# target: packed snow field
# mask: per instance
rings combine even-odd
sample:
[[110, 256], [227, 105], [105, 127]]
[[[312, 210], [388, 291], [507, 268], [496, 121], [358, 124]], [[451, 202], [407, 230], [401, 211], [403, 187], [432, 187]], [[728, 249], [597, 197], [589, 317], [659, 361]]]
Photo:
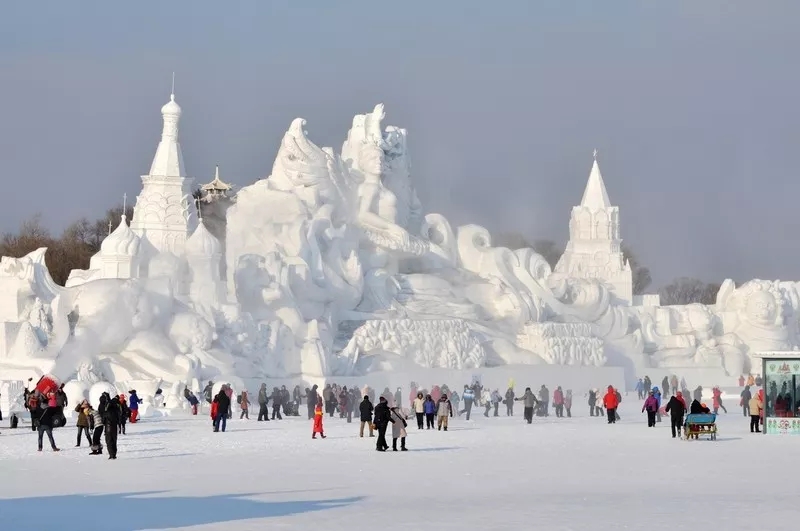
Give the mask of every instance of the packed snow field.
[[453, 418], [449, 432], [417, 431], [415, 420], [409, 420], [408, 452], [375, 452], [375, 439], [358, 439], [358, 423], [325, 417], [326, 440], [311, 440], [311, 422], [302, 417], [273, 422], [230, 420], [227, 433], [213, 433], [208, 415], [142, 421], [128, 427], [128, 435], [120, 436], [118, 461], [90, 455], [87, 445], [76, 448], [74, 421], [54, 433], [61, 452], [36, 452], [36, 435], [28, 429], [2, 430], [0, 448], [0, 528], [17, 531], [55, 529], [59, 531], [181, 529], [204, 530], [323, 529], [327, 531], [375, 528], [384, 530], [461, 529], [635, 530], [713, 528], [724, 530], [752, 529], [757, 521], [766, 529], [794, 520], [797, 504], [793, 475], [781, 474], [797, 454], [797, 438], [751, 434], [741, 411], [719, 416], [719, 440], [691, 442], [671, 439], [668, 419], [650, 430], [638, 402], [629, 394], [620, 408], [621, 422], [611, 426], [575, 405], [572, 418], [535, 418], [532, 425], [524, 424], [521, 407], [514, 417], [484, 418], [482, 410], [474, 411], [471, 422]]

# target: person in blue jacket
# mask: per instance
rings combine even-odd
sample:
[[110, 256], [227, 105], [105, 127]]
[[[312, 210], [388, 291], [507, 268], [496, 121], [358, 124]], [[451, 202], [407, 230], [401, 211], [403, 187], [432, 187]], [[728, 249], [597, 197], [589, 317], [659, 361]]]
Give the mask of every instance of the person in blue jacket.
[[130, 410], [130, 419], [131, 423], [136, 423], [138, 420], [138, 413], [139, 405], [142, 401], [138, 396], [136, 390], [129, 390], [129, 403], [128, 407]]
[[464, 404], [464, 409], [465, 410], [461, 411], [466, 413], [466, 420], [469, 421], [472, 407], [475, 399], [475, 394], [473, 390], [469, 385], [465, 385], [462, 394], [462, 400]]
[[656, 420], [657, 422], [661, 422], [661, 416], [660, 412], [661, 406], [662, 396], [661, 392], [657, 386], [652, 388], [653, 394], [656, 399], [658, 403], [658, 408], [656, 414]]

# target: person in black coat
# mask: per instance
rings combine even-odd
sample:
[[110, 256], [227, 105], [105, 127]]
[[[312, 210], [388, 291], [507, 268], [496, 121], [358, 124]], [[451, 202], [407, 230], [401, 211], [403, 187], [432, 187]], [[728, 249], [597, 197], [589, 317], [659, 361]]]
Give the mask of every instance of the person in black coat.
[[104, 423], [106, 448], [109, 454], [109, 460], [115, 460], [117, 453], [117, 441], [119, 430], [119, 425], [123, 414], [121, 405], [118, 396], [111, 397], [107, 392], [102, 394], [100, 400], [98, 410]]
[[214, 432], [219, 432], [220, 430], [225, 433], [227, 421], [227, 416], [230, 406], [230, 399], [226, 392], [226, 386], [222, 386], [219, 392], [215, 397], [213, 401], [217, 404], [217, 414], [214, 425]]
[[318, 387], [316, 384], [307, 392], [307, 397], [308, 419], [310, 420], [314, 419], [314, 409], [319, 400], [319, 396], [317, 391]]
[[378, 404], [374, 409], [374, 424], [378, 431], [378, 437], [375, 450], [383, 452], [389, 448], [386, 439], [386, 433], [389, 423], [394, 423], [394, 421], [391, 417], [391, 414], [386, 397], [381, 396]]
[[374, 407], [368, 396], [364, 396], [359, 406], [360, 418], [360, 437], [364, 438], [364, 429], [365, 423], [369, 428], [369, 437], [374, 437], [372, 418]]
[[47, 407], [38, 419], [37, 431], [38, 429], [38, 451], [41, 452], [43, 448], [43, 435], [46, 433], [48, 437], [51, 447], [55, 453], [61, 450], [56, 446], [53, 435], [53, 430], [56, 412], [56, 408]]
[[706, 414], [710, 413], [710, 409], [704, 406], [697, 400], [693, 400], [690, 407], [690, 414]]
[[683, 420], [686, 410], [684, 402], [675, 396], [672, 396], [666, 406], [665, 411], [670, 414], [672, 438], [680, 437], [683, 424]]

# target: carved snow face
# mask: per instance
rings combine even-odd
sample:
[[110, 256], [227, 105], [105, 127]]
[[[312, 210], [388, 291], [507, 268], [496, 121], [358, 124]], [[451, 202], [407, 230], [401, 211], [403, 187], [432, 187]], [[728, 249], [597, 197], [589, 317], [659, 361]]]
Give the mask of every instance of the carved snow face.
[[377, 146], [367, 144], [361, 150], [360, 155], [359, 166], [366, 176], [379, 176], [383, 173], [384, 165], [384, 151]]
[[773, 295], [768, 292], [762, 291], [756, 291], [748, 298], [746, 306], [746, 315], [752, 322], [763, 325], [774, 324], [777, 316], [777, 305]]

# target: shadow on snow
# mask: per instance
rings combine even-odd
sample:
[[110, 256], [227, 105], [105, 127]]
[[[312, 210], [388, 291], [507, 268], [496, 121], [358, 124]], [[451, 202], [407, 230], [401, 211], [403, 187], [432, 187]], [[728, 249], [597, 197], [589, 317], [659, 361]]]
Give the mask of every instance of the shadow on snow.
[[87, 515], [102, 515], [102, 527], [104, 531], [130, 531], [193, 526], [216, 523], [233, 522], [250, 519], [281, 517], [348, 506], [365, 499], [361, 497], [299, 501], [261, 501], [245, 498], [257, 494], [220, 495], [201, 497], [175, 496], [152, 497], [164, 491], [91, 495], [76, 495], [49, 496], [9, 499], [0, 499], [0, 513], [4, 522], [17, 531], [37, 531], [42, 529], [44, 523], [39, 516], [46, 509], [48, 519], [55, 517], [60, 523], [61, 531], [84, 529]]

